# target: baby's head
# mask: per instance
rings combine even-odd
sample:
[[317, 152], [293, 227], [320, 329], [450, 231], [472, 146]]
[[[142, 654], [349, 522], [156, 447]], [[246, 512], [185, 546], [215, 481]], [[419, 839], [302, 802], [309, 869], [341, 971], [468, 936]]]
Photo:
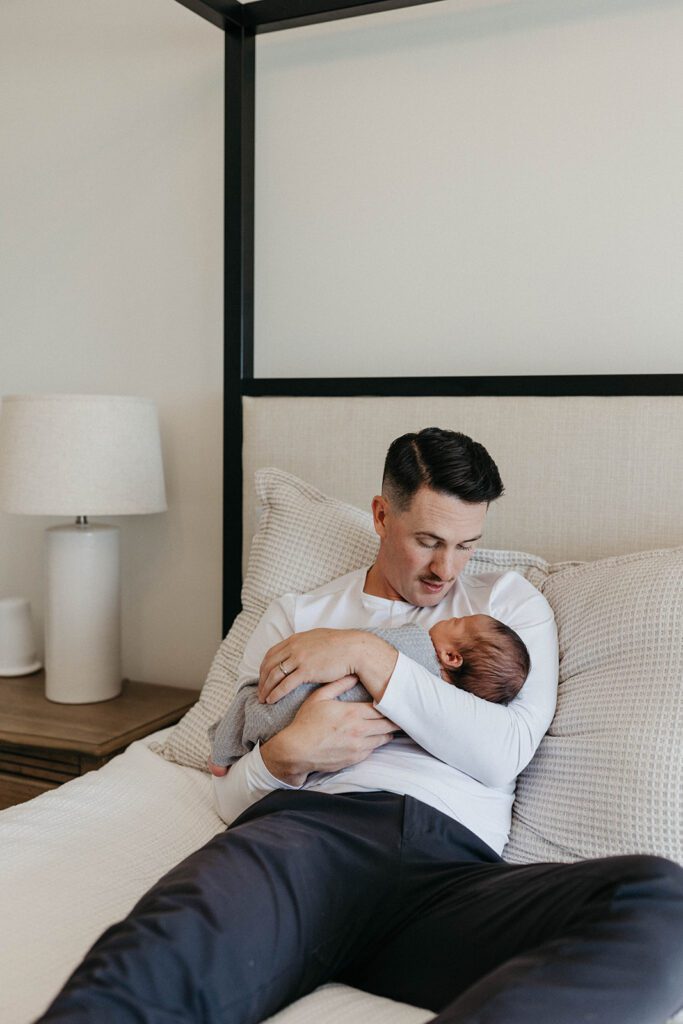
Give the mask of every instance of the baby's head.
[[443, 679], [482, 698], [499, 703], [507, 703], [519, 692], [530, 670], [530, 659], [526, 646], [516, 632], [495, 618], [481, 613], [439, 621], [429, 631], [437, 656], [442, 667], [441, 674]]

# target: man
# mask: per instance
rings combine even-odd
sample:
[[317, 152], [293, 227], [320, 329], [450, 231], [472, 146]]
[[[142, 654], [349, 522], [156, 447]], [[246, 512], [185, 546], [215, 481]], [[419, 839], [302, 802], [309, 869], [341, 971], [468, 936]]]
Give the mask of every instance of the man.
[[[45, 1016], [45, 1021], [214, 1021], [243, 1023], [261, 1020], [326, 981], [334, 979], [433, 1010], [439, 1023], [574, 1024], [580, 1020], [634, 1024], [663, 1021], [683, 1003], [683, 870], [661, 858], [630, 856], [573, 864], [507, 865], [499, 856], [507, 838], [515, 778], [531, 758], [554, 713], [558, 650], [552, 614], [544, 598], [516, 573], [459, 576], [481, 535], [488, 504], [503, 492], [498, 470], [482, 446], [459, 434], [433, 428], [396, 439], [388, 451], [381, 495], [372, 502], [380, 548], [375, 564], [302, 596], [287, 595], [272, 604], [247, 645], [240, 678], [256, 680], [263, 699], [276, 699], [304, 681], [332, 682], [311, 694], [288, 727], [235, 764], [215, 785], [221, 812], [234, 825], [166, 875], [122, 922], [103, 935]], [[522, 691], [509, 706], [494, 705], [440, 681], [361, 626], [417, 621], [428, 626], [439, 618], [476, 612], [488, 613], [514, 627], [530, 650], [532, 669]], [[371, 693], [375, 706], [334, 700], [357, 676]]]

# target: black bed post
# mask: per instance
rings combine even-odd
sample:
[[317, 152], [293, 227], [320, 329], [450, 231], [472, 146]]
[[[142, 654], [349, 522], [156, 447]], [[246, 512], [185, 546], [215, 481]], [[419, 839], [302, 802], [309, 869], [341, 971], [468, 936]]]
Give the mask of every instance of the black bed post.
[[242, 514], [242, 382], [253, 379], [253, 275], [255, 48], [254, 32], [227, 21], [225, 28], [225, 179], [224, 206], [225, 228], [224, 261], [224, 327], [225, 349], [224, 361], [223, 558], [223, 590], [222, 631], [224, 636], [241, 608]]

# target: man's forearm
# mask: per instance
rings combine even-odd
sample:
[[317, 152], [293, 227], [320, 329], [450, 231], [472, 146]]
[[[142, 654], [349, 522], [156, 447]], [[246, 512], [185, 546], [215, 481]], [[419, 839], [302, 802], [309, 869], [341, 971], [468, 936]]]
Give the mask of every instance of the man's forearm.
[[365, 631], [359, 630], [349, 631], [353, 638], [353, 670], [375, 701], [381, 701], [395, 667], [398, 657], [398, 650], [383, 639]]

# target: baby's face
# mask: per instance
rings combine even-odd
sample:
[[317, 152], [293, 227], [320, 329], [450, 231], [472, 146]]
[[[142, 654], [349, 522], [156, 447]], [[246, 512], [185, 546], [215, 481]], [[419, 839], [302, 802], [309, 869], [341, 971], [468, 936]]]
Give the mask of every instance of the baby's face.
[[442, 666], [442, 678], [447, 681], [451, 681], [444, 669], [459, 667], [463, 660], [459, 650], [465, 642], [473, 643], [482, 638], [490, 629], [490, 623], [489, 616], [477, 614], [471, 616], [455, 617], [437, 622], [429, 631], [438, 659]]

